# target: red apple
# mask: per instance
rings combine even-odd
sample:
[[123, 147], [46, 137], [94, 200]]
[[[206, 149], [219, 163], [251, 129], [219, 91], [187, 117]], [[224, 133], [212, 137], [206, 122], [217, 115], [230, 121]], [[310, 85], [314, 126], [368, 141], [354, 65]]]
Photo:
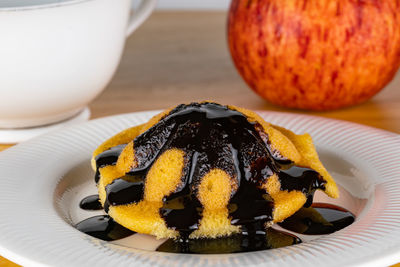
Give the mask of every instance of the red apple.
[[232, 0], [228, 21], [228, 39], [231, 55], [240, 74], [252, 89], [270, 102], [287, 107], [317, 110], [328, 110], [353, 105], [367, 100], [377, 93], [393, 78], [400, 64], [400, 0]]

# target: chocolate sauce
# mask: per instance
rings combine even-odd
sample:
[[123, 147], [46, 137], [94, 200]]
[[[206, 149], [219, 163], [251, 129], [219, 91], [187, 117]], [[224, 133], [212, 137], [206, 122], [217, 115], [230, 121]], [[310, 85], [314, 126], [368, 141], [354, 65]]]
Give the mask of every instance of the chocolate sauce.
[[[286, 169], [281, 169], [278, 175], [280, 179], [281, 185], [281, 190], [286, 190], [291, 191], [296, 190], [304, 193], [308, 193], [313, 190], [318, 189], [325, 189], [326, 181], [321, 178], [318, 172], [312, 169], [295, 166], [291, 166], [290, 168]], [[300, 183], [297, 181], [301, 180], [304, 182]], [[304, 185], [308, 185], [310, 187], [305, 187]]]
[[96, 171], [97, 169], [95, 176], [95, 182], [98, 183], [100, 177], [99, 172], [99, 168], [109, 165], [115, 165], [117, 161], [119, 156], [124, 148], [125, 148], [126, 144], [121, 144], [123, 145], [118, 145], [111, 148], [101, 153], [95, 157], [96, 165]]
[[230, 215], [232, 218], [231, 224], [236, 225], [243, 225], [248, 224], [254, 222], [265, 222], [273, 220], [272, 214], [273, 210], [273, 203], [271, 199], [269, 199], [265, 191], [254, 186], [246, 180], [242, 180], [241, 185], [239, 189], [229, 203], [234, 206], [234, 210]]
[[[295, 165], [289, 160], [272, 150], [268, 136], [263, 130], [262, 126], [256, 122], [249, 122], [246, 116], [238, 111], [213, 103], [193, 103], [188, 105], [179, 105], [167, 115], [144, 133], [135, 138], [133, 143], [137, 167], [131, 170], [127, 175], [136, 175], [147, 172], [159, 155], [170, 148], [177, 148], [185, 152], [185, 165], [181, 183], [171, 195], [165, 197], [165, 203], [160, 212], [168, 227], [180, 231], [182, 237], [189, 236], [192, 231], [198, 228], [199, 221], [201, 217], [202, 206], [197, 197], [197, 187], [203, 176], [211, 170], [216, 168], [224, 170], [231, 176], [232, 182], [235, 186], [231, 196], [230, 204], [234, 209], [231, 214], [233, 224], [240, 225], [255, 223], [264, 223], [273, 220], [273, 202], [267, 194], [260, 187], [273, 173], [277, 173], [280, 180], [282, 190], [298, 190], [304, 192], [312, 201], [312, 194], [318, 188], [323, 188], [326, 182], [318, 173], [311, 169]], [[143, 182], [130, 182], [123, 179], [118, 179], [106, 187], [107, 199], [105, 206], [107, 211], [108, 205], [122, 205], [136, 202], [141, 200], [143, 196]], [[106, 151], [96, 157], [97, 168], [116, 163], [118, 157], [125, 144]], [[182, 198], [182, 207], [178, 209], [169, 208], [167, 203]]]
[[302, 208], [293, 215], [285, 220], [281, 223], [279, 223], [280, 226], [288, 230], [299, 233], [309, 235], [320, 235], [333, 233], [346, 227], [353, 223], [355, 221], [355, 217], [352, 213], [345, 209], [338, 206], [332, 204], [320, 203], [314, 203], [308, 208]]
[[96, 195], [92, 195], [88, 196], [81, 200], [80, 204], [79, 205], [81, 209], [88, 210], [102, 210], [103, 208], [100, 202], [99, 196], [97, 193]]
[[136, 233], [124, 227], [115, 222], [112, 218], [107, 215], [100, 215], [98, 216], [94, 216], [82, 221], [74, 226], [78, 229], [78, 230], [89, 235], [106, 241], [111, 241], [121, 239]]
[[255, 225], [251, 225], [242, 233], [231, 236], [212, 239], [191, 239], [184, 241], [169, 239], [159, 246], [156, 251], [162, 252], [177, 253], [206, 254], [212, 254], [235, 253], [255, 251], [265, 250], [287, 246], [301, 243], [301, 240], [297, 236], [270, 228], [266, 230], [257, 223]]
[[119, 178], [120, 179], [115, 179], [112, 183], [106, 186], [106, 192], [107, 198], [105, 202], [104, 208], [107, 213], [110, 205], [115, 206], [139, 202], [142, 199], [144, 190], [144, 181], [139, 181], [133, 182], [129, 181]]

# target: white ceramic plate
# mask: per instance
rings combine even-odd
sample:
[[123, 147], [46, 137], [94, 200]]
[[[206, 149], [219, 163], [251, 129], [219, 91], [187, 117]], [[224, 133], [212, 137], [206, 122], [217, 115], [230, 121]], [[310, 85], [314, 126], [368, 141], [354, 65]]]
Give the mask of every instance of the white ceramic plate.
[[119, 241], [107, 242], [96, 239], [77, 231], [72, 225], [82, 219], [98, 213], [79, 210], [78, 204], [80, 199], [96, 191], [89, 162], [93, 150], [103, 141], [114, 134], [128, 127], [145, 122], [157, 112], [142, 112], [105, 118], [66, 128], [21, 144], [0, 153], [0, 254], [22, 265], [37, 266], [189, 266], [280, 266], [341, 266], [345, 265], [384, 266], [400, 261], [400, 139], [399, 135], [351, 123], [308, 116], [270, 112], [259, 112], [265, 119], [299, 133], [309, 132], [313, 137], [322, 161], [340, 185], [341, 197], [337, 200], [331, 200], [319, 193], [316, 200], [338, 204], [357, 214], [356, 222], [344, 229], [330, 235], [310, 237], [301, 236], [302, 244], [272, 250], [247, 253], [215, 255], [189, 255], [162, 253], [153, 251], [162, 242], [145, 235], [135, 235]]

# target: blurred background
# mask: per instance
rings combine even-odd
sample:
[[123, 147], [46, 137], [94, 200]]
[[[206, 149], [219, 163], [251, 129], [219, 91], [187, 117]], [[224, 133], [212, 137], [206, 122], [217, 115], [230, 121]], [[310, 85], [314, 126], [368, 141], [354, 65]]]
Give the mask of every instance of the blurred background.
[[[200, 10], [198, 9], [209, 10], [227, 10], [229, 7], [230, 1], [228, 0], [204, 0], [200, 1], [192, 0], [161, 0], [158, 2], [157, 9], [160, 10], [186, 10], [195, 9]], [[135, 2], [133, 4], [134, 8], [139, 3]]]
[[90, 106], [93, 112], [94, 117], [99, 117], [121, 113], [144, 110], [161, 109], [183, 102], [208, 99], [241, 106], [253, 109], [303, 113], [351, 121], [400, 133], [400, 115], [399, 111], [400, 95], [399, 89], [400, 78], [397, 74], [394, 80], [379, 93], [370, 100], [362, 104], [327, 112], [305, 111], [280, 107], [266, 101], [253, 92], [240, 76], [232, 61], [227, 42], [227, 17], [230, 1], [226, 0], [212, 1], [160, 0], [155, 11], [149, 18], [127, 41], [121, 63], [113, 79], [107, 88]]

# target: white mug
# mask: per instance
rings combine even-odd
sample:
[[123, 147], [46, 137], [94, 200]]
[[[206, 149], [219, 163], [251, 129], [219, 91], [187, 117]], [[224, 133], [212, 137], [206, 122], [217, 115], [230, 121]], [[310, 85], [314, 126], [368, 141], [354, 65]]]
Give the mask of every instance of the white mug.
[[0, 128], [13, 128], [30, 127], [48, 124], [67, 119], [79, 113], [104, 89], [111, 79], [119, 63], [126, 37], [130, 34], [150, 15], [156, 4], [156, 0], [144, 0], [130, 17], [131, 0], [0, 0]]

